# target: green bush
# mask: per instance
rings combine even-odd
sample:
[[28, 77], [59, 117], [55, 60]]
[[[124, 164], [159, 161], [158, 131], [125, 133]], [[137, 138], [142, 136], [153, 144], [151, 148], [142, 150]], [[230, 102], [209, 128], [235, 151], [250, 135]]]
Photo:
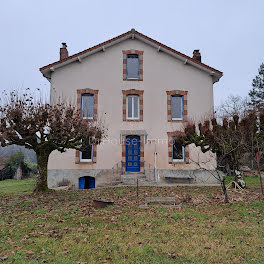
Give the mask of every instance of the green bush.
[[37, 164], [29, 161], [25, 159], [24, 155], [20, 149], [19, 151], [15, 153], [6, 159], [5, 160], [5, 168], [1, 171], [0, 180], [8, 179], [12, 179], [14, 176], [16, 172], [17, 168], [21, 167], [22, 171], [23, 178], [27, 178], [28, 177], [37, 175], [38, 171]]

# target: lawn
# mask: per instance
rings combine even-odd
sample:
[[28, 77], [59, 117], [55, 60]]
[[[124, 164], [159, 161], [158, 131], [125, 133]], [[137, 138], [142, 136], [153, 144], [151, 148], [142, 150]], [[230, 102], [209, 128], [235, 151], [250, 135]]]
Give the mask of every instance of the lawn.
[[[222, 194], [218, 187], [172, 187], [168, 188], [158, 187], [140, 187], [138, 200], [136, 189], [132, 187], [111, 188], [75, 191], [52, 191], [45, 194], [30, 194], [34, 184], [32, 180], [19, 181], [4, 181], [0, 183], [0, 262], [7, 263], [64, 263], [151, 263], [240, 263], [264, 263], [264, 237], [263, 233], [264, 223], [263, 201], [259, 201], [259, 188], [253, 184], [241, 193], [229, 191], [231, 204], [224, 204]], [[175, 196], [177, 203], [182, 204], [182, 209], [169, 209], [161, 208], [139, 209], [137, 205], [142, 204], [145, 196]], [[109, 199], [115, 201], [115, 205], [104, 209], [96, 209], [92, 207], [92, 198]]]
[[[258, 176], [252, 176], [248, 177], [244, 177], [244, 178], [246, 185], [246, 186], [250, 187], [251, 186], [260, 186], [260, 181]], [[230, 176], [226, 176], [225, 178], [226, 180], [226, 184], [227, 184], [232, 181], [234, 177]], [[263, 182], [264, 184], [264, 180], [263, 178]]]
[[26, 179], [21, 181], [15, 180], [8, 180], [0, 181], [0, 194], [28, 194], [32, 193], [33, 189], [34, 189], [35, 181], [34, 179]]

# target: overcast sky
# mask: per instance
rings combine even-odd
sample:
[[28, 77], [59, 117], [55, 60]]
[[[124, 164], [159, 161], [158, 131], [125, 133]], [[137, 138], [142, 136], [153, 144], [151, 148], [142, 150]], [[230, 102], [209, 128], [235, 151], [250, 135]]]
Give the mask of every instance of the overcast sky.
[[200, 49], [203, 62], [225, 73], [222, 78], [214, 87], [215, 101], [216, 105], [230, 94], [246, 96], [251, 86], [252, 79], [257, 73], [258, 67], [264, 60], [264, 35], [263, 31], [264, 17], [264, 1], [230, 0], [215, 1], [197, 0], [190, 1], [166, 0], [159, 1], [151, 0], [127, 1], [103, 0], [98, 1], [82, 0], [0, 0], [0, 49], [1, 53], [0, 66], [0, 90], [20, 89], [29, 87], [49, 90], [49, 84], [39, 71], [40, 67], [58, 60], [61, 42], [67, 42], [70, 55], [88, 48], [134, 28], [140, 32], [179, 51], [191, 56], [194, 49]]

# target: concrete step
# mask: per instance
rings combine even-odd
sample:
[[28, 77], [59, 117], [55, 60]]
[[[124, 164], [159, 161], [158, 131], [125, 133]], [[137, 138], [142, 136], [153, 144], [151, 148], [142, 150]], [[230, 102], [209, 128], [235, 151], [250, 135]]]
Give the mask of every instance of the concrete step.
[[122, 184], [129, 185], [136, 185], [137, 183], [137, 178], [140, 182], [142, 180], [146, 180], [146, 176], [144, 174], [138, 173], [134, 173], [132, 174], [127, 174], [121, 175], [121, 178]]
[[[123, 180], [122, 178], [122, 182], [121, 185], [125, 185], [136, 186], [137, 184], [137, 179], [135, 178], [124, 178]], [[140, 178], [142, 179], [138, 179], [138, 185], [143, 186], [149, 186], [151, 183], [152, 185], [156, 183], [148, 181], [146, 178]]]
[[136, 179], [146, 178], [146, 175], [142, 173], [125, 173], [127, 174], [122, 174], [121, 176], [121, 180], [122, 178], [133, 179], [131, 178]]

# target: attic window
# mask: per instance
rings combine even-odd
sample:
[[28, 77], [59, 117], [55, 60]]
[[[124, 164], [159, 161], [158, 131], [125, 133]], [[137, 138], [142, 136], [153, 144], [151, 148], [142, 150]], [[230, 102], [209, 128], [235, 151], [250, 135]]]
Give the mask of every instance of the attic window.
[[140, 75], [139, 57], [139, 55], [137, 54], [127, 54], [127, 79], [139, 79]]

